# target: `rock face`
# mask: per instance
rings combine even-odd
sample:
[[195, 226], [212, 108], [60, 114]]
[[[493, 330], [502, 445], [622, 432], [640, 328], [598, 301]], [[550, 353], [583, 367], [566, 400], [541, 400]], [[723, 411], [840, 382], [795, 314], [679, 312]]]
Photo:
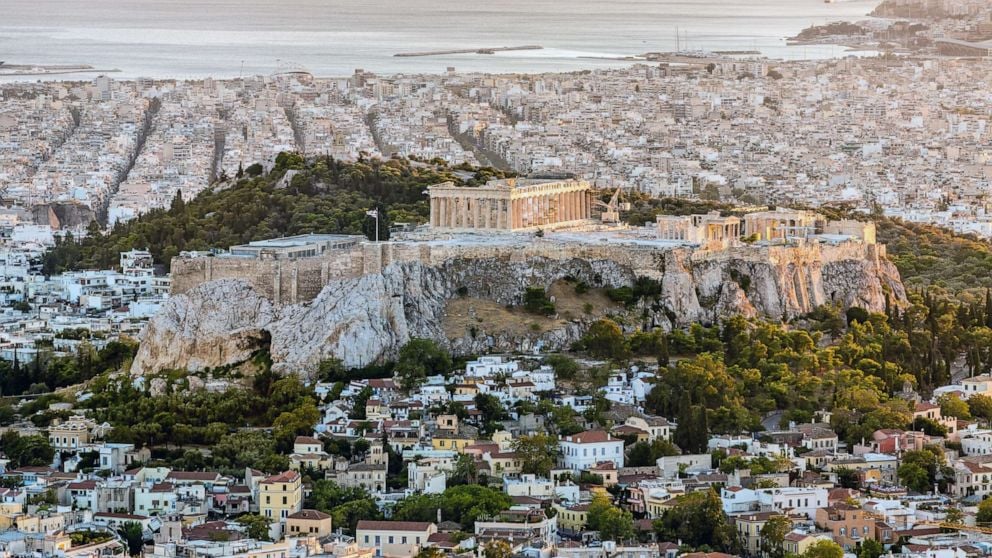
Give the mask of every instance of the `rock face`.
[[906, 298], [896, 268], [873, 246], [842, 247], [819, 246], [750, 248], [704, 253], [678, 248], [613, 258], [561, 257], [452, 257], [439, 262], [405, 261], [387, 264], [379, 271], [349, 278], [330, 280], [312, 301], [276, 306], [245, 279], [225, 279], [205, 282], [171, 298], [159, 314], [146, 327], [132, 373], [147, 373], [169, 368], [200, 369], [238, 363], [267, 343], [277, 372], [311, 374], [322, 360], [336, 356], [348, 366], [360, 366], [395, 357], [399, 348], [413, 336], [439, 340], [456, 354], [566, 348], [583, 334], [589, 324], [579, 321], [567, 322], [559, 329], [518, 337], [484, 329], [452, 339], [446, 338], [442, 326], [447, 301], [458, 295], [486, 299], [502, 304], [519, 304], [528, 285], [546, 286], [568, 277], [599, 287], [630, 286], [639, 275], [659, 280], [662, 292], [657, 301], [648, 301], [643, 309], [650, 324], [667, 329], [696, 322], [712, 323], [727, 315], [765, 316], [776, 319], [805, 313], [830, 301], [881, 312], [888, 296], [895, 305]]

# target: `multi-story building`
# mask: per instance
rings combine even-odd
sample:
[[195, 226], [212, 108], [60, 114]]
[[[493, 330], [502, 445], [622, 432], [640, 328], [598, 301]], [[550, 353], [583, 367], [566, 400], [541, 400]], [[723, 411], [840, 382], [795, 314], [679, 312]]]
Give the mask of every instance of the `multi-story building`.
[[583, 471], [593, 468], [599, 463], [605, 461], [612, 462], [617, 469], [624, 468], [624, 440], [614, 438], [608, 433], [601, 430], [591, 430], [574, 435], [561, 437], [559, 441], [560, 459], [563, 468], [575, 471]]
[[291, 515], [301, 510], [303, 499], [301, 477], [297, 471], [287, 471], [280, 474], [268, 477], [259, 482], [259, 510], [261, 515], [272, 521], [270, 532], [275, 540], [283, 535], [286, 520]]
[[830, 506], [817, 509], [815, 522], [817, 526], [831, 533], [833, 540], [847, 550], [851, 550], [857, 547], [864, 541], [875, 537], [874, 520], [862, 509], [846, 503], [836, 503]]
[[375, 557], [398, 558], [408, 558], [416, 555], [427, 542], [430, 536], [438, 531], [435, 523], [425, 522], [395, 521], [382, 521], [360, 520], [356, 528], [356, 541], [360, 547], [375, 549]]

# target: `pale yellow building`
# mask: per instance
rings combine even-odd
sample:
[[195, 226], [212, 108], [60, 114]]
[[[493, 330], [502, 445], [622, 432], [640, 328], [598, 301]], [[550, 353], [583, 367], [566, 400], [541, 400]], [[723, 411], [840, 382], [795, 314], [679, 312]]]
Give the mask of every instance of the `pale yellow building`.
[[356, 528], [356, 541], [360, 547], [374, 549], [376, 557], [399, 558], [409, 558], [415, 556], [428, 541], [429, 537], [437, 532], [435, 523], [425, 522], [395, 521], [382, 521], [360, 520]]
[[54, 514], [29, 514], [16, 517], [15, 521], [18, 529], [23, 532], [30, 533], [53, 533], [61, 530], [66, 527], [66, 519], [63, 514], [58, 513]]
[[275, 539], [281, 538], [287, 518], [302, 509], [303, 496], [301, 478], [300, 474], [295, 471], [287, 471], [278, 475], [270, 476], [259, 482], [259, 511], [262, 516], [268, 518], [272, 521], [270, 533]]
[[332, 520], [331, 516], [317, 510], [305, 509], [288, 516], [286, 523], [286, 535], [290, 537], [307, 536], [313, 536], [318, 538], [322, 538], [332, 534]]
[[555, 511], [556, 509], [559, 528], [574, 533], [578, 533], [584, 530], [588, 521], [589, 504], [585, 503], [564, 507], [560, 504], [556, 503], [552, 506]]
[[91, 439], [90, 430], [94, 425], [93, 421], [80, 419], [70, 419], [60, 424], [51, 426], [48, 428], [49, 437], [49, 441], [53, 448], [57, 450], [76, 449], [80, 448], [91, 443]]
[[465, 447], [476, 443], [476, 440], [464, 436], [460, 436], [454, 432], [439, 432], [432, 438], [432, 447], [436, 450], [449, 450], [461, 453]]

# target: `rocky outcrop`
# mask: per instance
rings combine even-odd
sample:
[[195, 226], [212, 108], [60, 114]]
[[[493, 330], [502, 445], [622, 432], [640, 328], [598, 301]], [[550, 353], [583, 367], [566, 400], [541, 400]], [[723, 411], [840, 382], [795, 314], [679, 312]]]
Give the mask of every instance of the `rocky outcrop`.
[[141, 335], [145, 341], [134, 367], [146, 371], [169, 369], [183, 369], [198, 370], [246, 361], [258, 349], [269, 343], [268, 328], [276, 318], [275, 307], [266, 299], [258, 295], [249, 285], [241, 281], [224, 280], [203, 284], [194, 296], [172, 298], [146, 326]]
[[527, 287], [573, 278], [601, 288], [631, 285], [639, 275], [659, 280], [661, 293], [657, 300], [647, 301], [637, 315], [646, 314], [648, 324], [666, 329], [698, 322], [712, 323], [729, 314], [778, 318], [799, 315], [829, 301], [879, 311], [885, 307], [887, 295], [896, 304], [906, 297], [896, 269], [874, 246], [813, 247], [740, 248], [718, 252], [694, 252], [688, 249], [654, 249], [635, 253], [619, 251], [615, 257], [519, 257], [515, 252], [496, 257], [454, 256], [439, 262], [401, 261], [357, 277], [330, 280], [313, 300], [296, 304], [274, 305], [246, 279], [227, 279], [205, 282], [171, 298], [146, 328], [132, 371], [143, 374], [167, 368], [201, 369], [237, 363], [267, 344], [277, 372], [310, 374], [322, 360], [335, 356], [351, 367], [394, 358], [399, 348], [412, 337], [435, 338], [457, 354], [538, 349], [552, 350], [567, 347], [581, 336], [588, 325], [580, 320], [565, 322], [555, 329], [522, 336], [486, 330], [484, 325], [457, 338], [446, 338], [442, 326], [447, 301], [458, 295], [486, 299], [505, 305], [520, 303]]

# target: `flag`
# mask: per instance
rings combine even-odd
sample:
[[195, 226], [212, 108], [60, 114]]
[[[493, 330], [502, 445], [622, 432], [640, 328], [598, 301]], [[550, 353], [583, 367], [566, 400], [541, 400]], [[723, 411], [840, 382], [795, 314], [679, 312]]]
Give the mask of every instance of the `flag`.
[[378, 213], [377, 209], [374, 209], [366, 211], [366, 215], [370, 217], [377, 218], [378, 218]]

